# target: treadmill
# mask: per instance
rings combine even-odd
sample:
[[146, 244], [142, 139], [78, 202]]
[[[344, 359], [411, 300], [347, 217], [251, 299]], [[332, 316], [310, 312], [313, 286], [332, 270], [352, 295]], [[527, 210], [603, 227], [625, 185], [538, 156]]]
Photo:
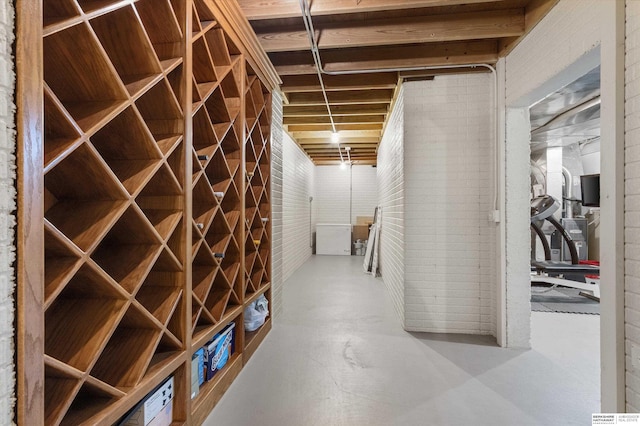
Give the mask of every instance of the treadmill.
[[[600, 271], [599, 266], [580, 263], [574, 241], [564, 227], [552, 215], [561, 207], [557, 200], [549, 195], [543, 195], [533, 199], [531, 203], [531, 217], [530, 224], [531, 228], [541, 240], [545, 255], [545, 261], [531, 260], [532, 283], [542, 283], [579, 289], [590, 293], [580, 294], [599, 301], [600, 295], [599, 283], [588, 282], [585, 277], [591, 275], [599, 275]], [[545, 235], [542, 230], [542, 225], [545, 220], [552, 224], [558, 231], [568, 246], [572, 262], [552, 261], [550, 247]], [[587, 282], [581, 282], [565, 278], [565, 276], [580, 276]]]

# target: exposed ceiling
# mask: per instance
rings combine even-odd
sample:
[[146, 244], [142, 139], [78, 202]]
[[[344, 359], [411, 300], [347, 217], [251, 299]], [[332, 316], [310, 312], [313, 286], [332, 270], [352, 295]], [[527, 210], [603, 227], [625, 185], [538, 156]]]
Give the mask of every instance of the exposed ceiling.
[[[332, 114], [339, 134], [343, 157], [347, 158], [344, 147], [351, 147], [350, 154], [353, 164], [375, 164], [378, 146], [398, 82], [402, 78], [429, 79], [441, 74], [468, 72], [488, 72], [483, 68], [446, 68], [480, 63], [495, 64], [500, 56], [507, 54], [559, 0], [308, 0], [322, 65], [326, 72], [355, 72], [373, 70], [365, 74], [323, 75]], [[257, 35], [283, 81], [282, 90], [285, 98], [284, 115], [285, 129], [317, 165], [338, 164], [341, 158], [336, 145], [331, 142], [331, 124], [320, 85], [301, 11], [300, 0], [238, 0]], [[437, 70], [387, 71], [394, 68], [445, 67]]]
[[551, 146], [567, 146], [577, 142], [592, 140], [600, 137], [600, 65], [566, 86], [552, 93], [534, 105], [530, 107], [531, 139], [531, 150], [535, 151], [545, 149]]

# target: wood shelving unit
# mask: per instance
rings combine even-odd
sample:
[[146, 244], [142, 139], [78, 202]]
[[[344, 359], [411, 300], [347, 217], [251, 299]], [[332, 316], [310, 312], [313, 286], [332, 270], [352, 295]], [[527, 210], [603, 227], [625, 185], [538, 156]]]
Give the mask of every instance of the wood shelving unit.
[[[30, 151], [31, 140], [21, 137], [23, 161], [42, 166], [21, 171], [20, 179], [42, 189], [29, 194], [31, 203], [43, 206], [36, 232], [32, 223], [20, 225], [25, 239], [18, 250], [34, 247], [43, 254], [41, 279], [29, 282], [28, 287], [44, 297], [31, 299], [24, 306], [18, 333], [40, 341], [42, 345], [19, 343], [19, 418], [21, 424], [113, 424], [170, 375], [175, 379], [174, 424], [201, 424], [271, 327], [271, 319], [256, 332], [244, 334], [243, 309], [262, 293], [270, 300], [270, 144], [271, 94], [279, 79], [233, 0], [44, 0], [40, 11], [43, 24], [39, 46], [33, 54], [22, 50], [21, 57], [42, 62], [43, 79], [26, 87], [43, 109], [37, 134], [43, 149]], [[235, 322], [235, 352], [225, 368], [201, 387], [199, 395], [191, 401], [190, 370], [192, 354], [229, 323]], [[44, 323], [27, 325], [30, 315]], [[26, 371], [41, 371], [41, 378]]]

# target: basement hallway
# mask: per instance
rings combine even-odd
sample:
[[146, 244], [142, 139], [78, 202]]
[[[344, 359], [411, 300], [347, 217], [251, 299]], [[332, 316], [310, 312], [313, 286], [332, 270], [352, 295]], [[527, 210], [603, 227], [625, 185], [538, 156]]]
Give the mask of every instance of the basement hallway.
[[283, 314], [275, 319], [273, 329], [204, 423], [209, 426], [281, 426], [498, 425], [591, 425], [591, 412], [599, 412], [599, 320], [597, 316], [533, 313], [532, 326], [532, 350], [501, 349], [497, 346], [493, 337], [404, 332], [382, 281], [362, 273], [362, 256], [313, 256], [283, 284]]

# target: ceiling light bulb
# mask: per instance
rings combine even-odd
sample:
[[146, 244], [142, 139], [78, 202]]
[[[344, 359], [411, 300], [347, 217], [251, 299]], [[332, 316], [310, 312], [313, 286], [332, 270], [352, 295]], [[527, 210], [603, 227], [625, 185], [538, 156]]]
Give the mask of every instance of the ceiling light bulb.
[[340, 165], [340, 169], [344, 169], [342, 170], [346, 169], [347, 166], [345, 162], [343, 160]]
[[338, 133], [339, 132], [333, 132], [331, 136], [331, 141], [334, 143], [338, 143], [340, 141], [340, 137]]

